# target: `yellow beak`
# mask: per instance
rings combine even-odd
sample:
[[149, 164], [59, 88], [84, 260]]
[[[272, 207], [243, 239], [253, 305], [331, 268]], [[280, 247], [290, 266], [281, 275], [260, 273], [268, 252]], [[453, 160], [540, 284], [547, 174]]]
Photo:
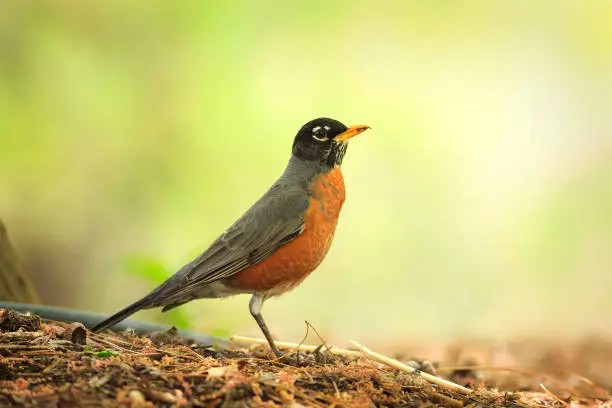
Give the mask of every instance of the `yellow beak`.
[[351, 126], [347, 128], [347, 130], [342, 133], [338, 135], [333, 139], [336, 141], [345, 141], [363, 132], [368, 129], [370, 129], [370, 127], [366, 125], [358, 125], [354, 126]]

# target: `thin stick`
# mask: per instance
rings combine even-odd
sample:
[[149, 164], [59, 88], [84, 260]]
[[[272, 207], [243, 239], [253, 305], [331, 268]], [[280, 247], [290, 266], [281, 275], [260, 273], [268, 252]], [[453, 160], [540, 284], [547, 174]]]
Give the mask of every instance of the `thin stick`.
[[200, 362], [204, 362], [208, 359], [201, 355], [191, 348], [184, 345], [180, 345], [182, 349], [186, 350], [188, 352], [198, 359]]
[[569, 404], [565, 401], [560, 398], [545, 387], [544, 384], [540, 383], [539, 386], [548, 394], [556, 400], [561, 403], [565, 406], [569, 406]]
[[[500, 371], [513, 372], [532, 377], [540, 377], [549, 381], [557, 383], [565, 387], [563, 388], [579, 397], [584, 397], [583, 395], [575, 391], [573, 387], [568, 385], [566, 381], [558, 379], [546, 374], [536, 371], [519, 368], [511, 367], [477, 365], [467, 365], [465, 366], [458, 366], [436, 367], [436, 372], [443, 372], [463, 370], [486, 371]], [[610, 394], [606, 389], [598, 385], [591, 380], [587, 378], [570, 371], [566, 372], [579, 379], [588, 385], [601, 392], [610, 400]]]
[[287, 356], [291, 354], [295, 353], [295, 351], [299, 349], [299, 347], [303, 345], [303, 344], [307, 338], [309, 333], [309, 327], [307, 324], [306, 328], [306, 332], [304, 336], [296, 348], [280, 356], [273, 360], [273, 361], [278, 362]]
[[591, 386], [601, 392], [604, 393], [607, 398], [610, 399], [610, 395], [608, 391], [604, 388], [598, 385], [591, 380], [585, 377], [572, 372], [569, 373], [574, 376], [575, 376], [580, 379], [587, 384]]
[[[319, 346], [300, 344], [288, 342], [275, 341], [276, 347], [283, 349], [293, 349], [303, 351], [309, 351], [314, 352]], [[269, 343], [263, 339], [234, 335], [229, 339], [235, 343], [253, 345], [255, 344], [260, 345], [265, 345]], [[333, 346], [329, 346], [328, 351], [333, 354], [351, 357], [361, 357], [362, 353], [358, 351], [337, 348]]]
[[[88, 332], [90, 336], [88, 340], [94, 341], [96, 343], [114, 347], [121, 351], [131, 353], [134, 355], [147, 356], [147, 353], [142, 352], [142, 347], [139, 348], [134, 344], [112, 336], [111, 335]], [[168, 350], [164, 350], [154, 347], [150, 348], [158, 353], [170, 355], [176, 357], [188, 357], [185, 355], [181, 355]], [[203, 361], [204, 357], [195, 352], [196, 351], [191, 350], [194, 358], [197, 356], [198, 361]], [[138, 350], [134, 350], [120, 346], [114, 343], [113, 341], [135, 348]], [[187, 348], [187, 346], [182, 346]], [[110, 339], [114, 341], [109, 340]]]
[[455, 383], [443, 379], [423, 372], [406, 365], [395, 359], [390, 358], [375, 352], [352, 340], [349, 342], [361, 351], [365, 357], [388, 365], [399, 370], [409, 373], [416, 373], [429, 382], [465, 395], [471, 394], [472, 390]]
[[565, 384], [564, 382], [546, 374], [535, 371], [520, 368], [508, 367], [495, 366], [475, 365], [467, 365], [463, 366], [458, 366], [436, 367], [436, 371], [439, 372], [458, 371], [462, 370], [467, 371], [467, 370], [480, 371], [498, 371], [513, 372], [521, 374], [527, 376], [537, 377], [541, 377], [551, 381], [560, 383]]
[[315, 333], [319, 339], [325, 347], [330, 354], [332, 354], [334, 361], [337, 361], [336, 357], [331, 353], [331, 348], [327, 343], [325, 339], [323, 339], [314, 326], [313, 326], [306, 320], [305, 322], [307, 326], [308, 327], [312, 328]]

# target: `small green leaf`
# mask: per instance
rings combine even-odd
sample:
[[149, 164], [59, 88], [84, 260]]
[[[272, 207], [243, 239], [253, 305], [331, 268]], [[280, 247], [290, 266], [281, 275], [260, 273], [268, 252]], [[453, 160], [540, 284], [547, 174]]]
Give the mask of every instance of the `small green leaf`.
[[94, 352], [93, 355], [94, 355], [101, 358], [106, 358], [119, 356], [120, 355], [109, 350], [102, 350], [104, 351]]

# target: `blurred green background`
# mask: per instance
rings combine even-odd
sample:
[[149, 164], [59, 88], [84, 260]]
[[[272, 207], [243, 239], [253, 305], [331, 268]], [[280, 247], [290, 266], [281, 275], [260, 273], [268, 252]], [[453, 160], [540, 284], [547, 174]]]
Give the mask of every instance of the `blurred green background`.
[[[353, 140], [344, 164], [347, 198], [333, 248], [324, 264], [296, 290], [266, 304], [264, 314], [277, 337], [299, 341], [307, 318], [327, 339], [357, 338], [365, 342], [406, 338], [507, 337], [536, 334], [572, 336], [612, 332], [612, 127], [612, 1], [341, 1], [281, 2], [4, 0], [0, 9], [0, 213], [45, 303], [110, 313], [145, 294], [161, 277], [179, 268], [208, 245], [267, 189], [285, 167], [293, 137], [303, 122], [326, 115], [348, 124], [369, 124], [373, 129]], [[173, 321], [196, 330], [261, 335], [247, 309], [247, 295], [228, 299], [192, 302], [170, 317]], [[169, 322], [158, 310], [136, 316]]]

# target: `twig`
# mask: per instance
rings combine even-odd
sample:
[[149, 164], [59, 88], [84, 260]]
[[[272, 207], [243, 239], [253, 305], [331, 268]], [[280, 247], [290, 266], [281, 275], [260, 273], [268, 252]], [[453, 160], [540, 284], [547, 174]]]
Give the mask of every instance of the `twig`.
[[[89, 340], [96, 342], [96, 343], [114, 347], [121, 351], [129, 353], [136, 356], [148, 356], [149, 354], [142, 352], [142, 346], [139, 347], [134, 344], [110, 335], [89, 332]], [[187, 358], [188, 356], [173, 352], [169, 350], [165, 350], [157, 347], [150, 347], [150, 349], [162, 354], [171, 355], [169, 356]], [[198, 360], [196, 361], [203, 361], [204, 357], [190, 349], [192, 356]], [[117, 345], [114, 341], [136, 349], [134, 350]], [[186, 346], [181, 346], [188, 349], [190, 348]]]
[[303, 345], [303, 344], [307, 338], [309, 333], [309, 328], [308, 323], [306, 327], [306, 332], [304, 336], [298, 345], [293, 350], [289, 351], [273, 360], [274, 362], [278, 362], [289, 355], [294, 353], [295, 351], [299, 349], [299, 347]]
[[475, 371], [493, 371], [512, 372], [524, 375], [526, 376], [539, 377], [543, 378], [547, 380], [564, 384], [564, 382], [553, 377], [549, 375], [539, 372], [520, 368], [510, 367], [493, 366], [477, 365], [461, 365], [459, 366], [455, 366], [437, 367], [436, 370], [437, 372], [460, 371], [466, 371], [470, 370]]
[[571, 375], [575, 376], [587, 384], [591, 386], [597, 390], [603, 393], [606, 397], [606, 398], [610, 399], [610, 394], [606, 389], [599, 385], [595, 383], [591, 380], [583, 376], [570, 372]]
[[308, 327], [312, 328], [315, 333], [319, 339], [325, 347], [330, 354], [332, 354], [334, 361], [337, 361], [336, 357], [331, 352], [331, 348], [318, 332], [314, 326], [313, 326], [306, 320], [305, 322], [307, 326]]
[[360, 350], [363, 355], [369, 359], [383, 363], [402, 371], [409, 373], [416, 373], [429, 382], [465, 395], [471, 394], [472, 390], [452, 382], [426, 373], [406, 365], [395, 359], [390, 358], [375, 352], [363, 346], [355, 341], [351, 340], [350, 343]]
[[332, 380], [332, 382], [336, 395], [337, 398], [340, 399], [341, 399], [341, 396], [338, 388], [336, 382]]
[[[111, 347], [116, 349], [122, 352], [129, 353], [136, 355], [142, 354], [142, 352], [133, 350], [120, 346], [109, 340], [104, 336], [96, 334], [92, 337], [90, 332], [90, 340], [98, 344], [101, 344], [107, 347]], [[115, 339], [109, 336], [110, 338]]]
[[551, 396], [556, 400], [561, 403], [565, 406], [569, 406], [569, 404], [565, 401], [560, 398], [545, 387], [543, 383], [540, 383], [539, 385], [545, 392]]
[[320, 401], [313, 397], [308, 395], [298, 388], [295, 389], [295, 394], [310, 402], [313, 405], [319, 407], [325, 407], [330, 406], [325, 403], [320, 402]]
[[[466, 365], [462, 366], [457, 366], [437, 367], [435, 371], [439, 372], [458, 371], [463, 370], [486, 371], [491, 371], [512, 372], [527, 376], [538, 377], [562, 385], [564, 390], [566, 390], [578, 397], [585, 398], [582, 394], [578, 393], [572, 386], [568, 386], [567, 382], [541, 372], [526, 369], [511, 367], [477, 365], [476, 365]], [[574, 376], [603, 394], [608, 399], [610, 399], [610, 394], [606, 389], [598, 385], [591, 380], [585, 377], [572, 372], [568, 371], [569, 375]]]
[[35, 346], [27, 344], [0, 344], [0, 350], [5, 350], [9, 351], [14, 350], [18, 351], [22, 350], [33, 351], [48, 351], [52, 352], [59, 347], [54, 347], [49, 345], [39, 346]]
[[[299, 344], [288, 342], [274, 341], [277, 347], [283, 349], [293, 349], [303, 351], [309, 351], [314, 352], [319, 346]], [[234, 335], [229, 339], [234, 342], [240, 344], [255, 345], [265, 345], [269, 343], [263, 339]], [[329, 346], [328, 351], [333, 354], [351, 357], [361, 357], [362, 353], [358, 351], [337, 348], [333, 346]]]
[[204, 362], [208, 359], [198, 353], [196, 351], [189, 347], [184, 345], [179, 345], [179, 348], [185, 350], [191, 354], [195, 357], [201, 362]]

